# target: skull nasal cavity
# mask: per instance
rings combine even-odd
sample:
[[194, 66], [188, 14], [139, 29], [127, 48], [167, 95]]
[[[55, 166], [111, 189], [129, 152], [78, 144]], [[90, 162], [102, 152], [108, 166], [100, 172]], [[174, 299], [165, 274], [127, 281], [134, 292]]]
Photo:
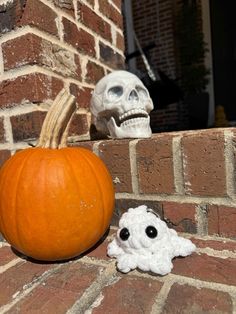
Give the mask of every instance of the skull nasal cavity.
[[129, 95], [128, 100], [131, 101], [139, 101], [139, 98], [137, 92], [134, 90], [133, 89]]

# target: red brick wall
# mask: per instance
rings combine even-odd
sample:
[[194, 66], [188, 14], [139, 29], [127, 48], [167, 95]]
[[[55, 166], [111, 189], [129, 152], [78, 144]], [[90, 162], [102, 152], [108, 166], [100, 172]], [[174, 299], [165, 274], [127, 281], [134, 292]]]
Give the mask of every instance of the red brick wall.
[[[144, 47], [152, 42], [156, 42], [156, 47], [149, 51], [152, 64], [155, 70], [163, 70], [166, 74], [176, 76], [176, 66], [174, 44], [174, 21], [173, 17], [174, 13], [174, 4], [173, 0], [149, 0], [143, 1], [139, 0], [132, 2], [133, 20], [134, 28], [142, 46]], [[140, 57], [138, 60], [138, 67], [144, 71], [146, 70]]]
[[155, 210], [168, 222], [170, 226], [181, 232], [186, 232], [201, 235], [214, 235], [236, 239], [236, 192], [235, 187], [236, 177], [235, 166], [236, 162], [235, 153], [236, 129], [213, 129], [201, 131], [188, 131], [156, 134], [149, 139], [127, 140], [109, 140], [97, 142], [87, 142], [82, 145], [92, 150], [104, 160], [111, 172], [116, 190], [116, 210], [113, 223], [117, 223], [118, 219], [123, 212], [130, 207], [135, 207], [142, 204], [146, 204]]
[[16, 150], [28, 147], [28, 142], [36, 142], [47, 110], [58, 92], [64, 87], [70, 90], [76, 96], [79, 108], [71, 127], [70, 135], [78, 139], [89, 139], [89, 130], [91, 117], [89, 111], [90, 96], [95, 84], [100, 78], [114, 69], [119, 69], [123, 67], [123, 37], [121, 7], [121, 1], [100, 1], [90, 0], [84, 1], [62, 0], [13, 0], [11, 1], [1, 1], [0, 8], [0, 73], [1, 77], [0, 88], [0, 164]]
[[[157, 46], [148, 52], [148, 56], [155, 71], [161, 70], [172, 79], [176, 79], [176, 83], [181, 87], [181, 66], [179, 56], [179, 50], [176, 38], [176, 13], [182, 8], [183, 0], [148, 0], [144, 1], [138, 0], [132, 2], [133, 25], [142, 47], [144, 47], [153, 42], [157, 45]], [[151, 114], [152, 118], [152, 127], [154, 132], [177, 130], [182, 130], [192, 128], [189, 124], [188, 107], [185, 103], [180, 101], [179, 103], [161, 108], [157, 108], [157, 110]], [[144, 64], [140, 56], [137, 60], [137, 69], [144, 73], [146, 72]], [[201, 1], [197, 0], [198, 5], [201, 11]], [[200, 19], [199, 26], [201, 27], [202, 22]]]

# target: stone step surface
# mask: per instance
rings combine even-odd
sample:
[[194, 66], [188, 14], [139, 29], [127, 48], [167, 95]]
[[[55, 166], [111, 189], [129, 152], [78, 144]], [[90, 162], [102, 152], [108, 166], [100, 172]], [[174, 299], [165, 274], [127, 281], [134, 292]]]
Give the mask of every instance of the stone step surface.
[[123, 274], [117, 271], [115, 260], [109, 258], [106, 254], [107, 245], [115, 235], [116, 229], [112, 228], [103, 240], [88, 252], [82, 256], [67, 262], [59, 263], [45, 263], [33, 261], [17, 253], [5, 242], [0, 242], [0, 313], [44, 313], [53, 314], [68, 313], [72, 314], [83, 313], [87, 314], [108, 313], [116, 314], [121, 313], [137, 314], [142, 313], [170, 313], [214, 313], [236, 313], [236, 241], [217, 237], [200, 237], [187, 234], [180, 235], [190, 238], [197, 245], [197, 252], [185, 258], [177, 258], [173, 261], [174, 267], [171, 273], [165, 276], [160, 276], [135, 270], [127, 274]]

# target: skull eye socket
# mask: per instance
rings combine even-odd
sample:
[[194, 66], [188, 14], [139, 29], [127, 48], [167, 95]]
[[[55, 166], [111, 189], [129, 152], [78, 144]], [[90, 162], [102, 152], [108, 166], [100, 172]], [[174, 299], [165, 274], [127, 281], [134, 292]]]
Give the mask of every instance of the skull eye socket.
[[110, 101], [113, 101], [119, 99], [123, 94], [123, 88], [120, 86], [114, 86], [110, 88], [109, 87], [107, 94]]
[[140, 86], [136, 86], [136, 89], [138, 93], [140, 99], [144, 100], [145, 99], [149, 98], [147, 91], [142, 87]]

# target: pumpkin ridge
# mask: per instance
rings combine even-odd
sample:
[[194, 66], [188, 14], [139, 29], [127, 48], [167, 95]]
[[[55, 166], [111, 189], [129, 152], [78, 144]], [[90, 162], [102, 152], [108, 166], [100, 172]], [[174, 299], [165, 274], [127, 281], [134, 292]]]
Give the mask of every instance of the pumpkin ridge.
[[33, 148], [28, 152], [29, 153], [24, 156], [23, 161], [21, 159], [21, 167], [18, 174], [17, 181], [15, 188], [13, 205], [15, 205], [11, 207], [14, 209], [14, 222], [15, 226], [14, 227], [16, 231], [18, 241], [21, 247], [24, 247], [24, 245], [22, 242], [22, 240], [20, 234], [21, 234], [19, 230], [19, 224], [17, 223], [18, 215], [17, 213], [16, 215], [17, 209], [16, 205], [17, 203], [17, 195], [16, 190], [17, 192], [19, 187], [21, 176], [22, 178], [23, 171], [26, 163], [30, 155], [31, 157], [33, 150]]
[[80, 192], [79, 181], [78, 182], [77, 178], [74, 173], [72, 164], [71, 163], [70, 159], [69, 159], [67, 154], [65, 152], [63, 148], [61, 148], [60, 151], [62, 154], [64, 158], [67, 162], [69, 166], [72, 171], [69, 173], [72, 174], [77, 184], [78, 191]]
[[[1, 180], [0, 180], [2, 184], [1, 183], [1, 193], [3, 193], [2, 191], [3, 191], [5, 187], [8, 183], [3, 176], [3, 173], [6, 177], [7, 172], [7, 170], [6, 172], [7, 167], [11, 167], [12, 159], [9, 159], [4, 165], [2, 169], [1, 167]], [[0, 223], [1, 229], [0, 227], [0, 232], [2, 232], [5, 239], [6, 239], [9, 243], [8, 238], [5, 233], [6, 233], [5, 230], [7, 230], [3, 213], [2, 209], [0, 212]], [[26, 158], [28, 156], [25, 156], [25, 160]], [[16, 232], [17, 234], [18, 237], [18, 232]], [[17, 230], [16, 228], [13, 229]], [[5, 170], [5, 174], [4, 172]]]
[[[18, 181], [16, 188], [16, 192], [18, 190], [19, 182], [23, 181], [21, 179], [24, 173], [24, 169], [26, 164], [33, 156], [38, 154], [37, 150], [36, 149], [35, 151], [33, 147], [30, 154], [27, 154], [26, 158], [24, 159], [22, 163], [22, 167], [19, 174]], [[21, 233], [19, 231], [19, 227], [18, 229], [18, 240], [20, 244], [21, 248], [25, 249], [24, 240], [22, 243]], [[17, 209], [17, 193], [15, 193], [15, 203], [14, 205], [16, 211]], [[14, 215], [17, 222], [17, 217], [20, 216], [17, 212], [17, 214]], [[19, 225], [20, 224], [17, 224], [17, 228]], [[22, 253], [24, 253], [23, 251]]]
[[[99, 190], [100, 195], [102, 195], [102, 207], [105, 208], [104, 204], [104, 197], [102, 191], [100, 187], [100, 184], [96, 174], [96, 172], [92, 166], [91, 162], [90, 162], [89, 158], [86, 158], [83, 149], [80, 149], [80, 157], [82, 157], [86, 162], [89, 166], [97, 183], [98, 184], [96, 184]], [[104, 211], [102, 211], [102, 223], [103, 221], [100, 231], [100, 233], [104, 233], [105, 231], [103, 232], [105, 224], [105, 220]], [[65, 155], [68, 162], [71, 168], [72, 170], [73, 168], [73, 167], [71, 163], [70, 158], [65, 152], [64, 150], [63, 153]], [[76, 182], [78, 182], [77, 178], [76, 177]], [[67, 147], [66, 149], [68, 149]]]
[[[87, 158], [86, 154], [83, 150], [82, 152], [80, 152], [82, 157], [85, 159], [90, 166], [90, 167], [95, 178], [98, 186], [99, 188], [99, 190], [102, 196], [102, 203], [103, 209], [105, 209], [105, 204], [103, 192], [100, 186], [100, 183], [93, 165], [90, 161], [89, 158]], [[104, 230], [105, 224], [105, 219], [104, 210], [103, 211], [103, 217], [102, 219], [103, 223], [102, 230]]]

